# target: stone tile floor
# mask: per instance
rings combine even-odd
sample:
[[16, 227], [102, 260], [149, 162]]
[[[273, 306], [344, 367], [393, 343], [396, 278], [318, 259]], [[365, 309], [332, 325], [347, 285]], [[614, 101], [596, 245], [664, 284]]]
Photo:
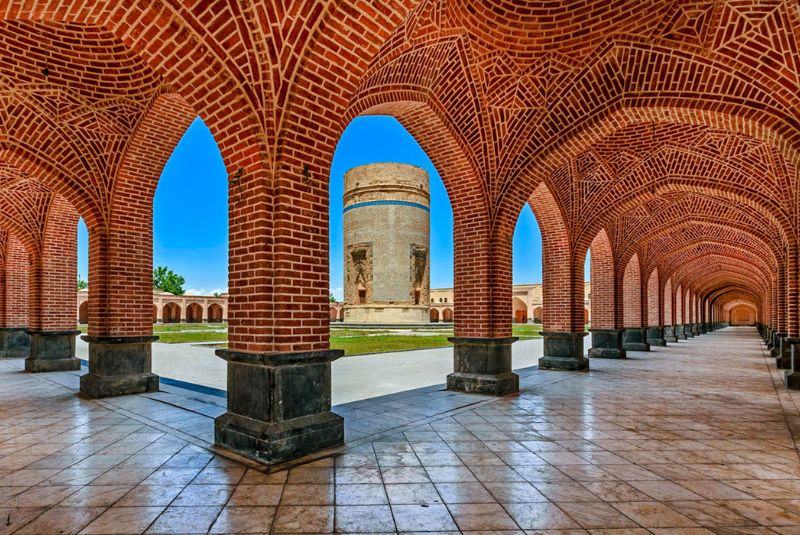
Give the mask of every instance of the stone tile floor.
[[[437, 399], [438, 409], [375, 428], [351, 440], [342, 452], [271, 474], [212, 452], [206, 442], [211, 412], [196, 399], [181, 402], [179, 392], [166, 392], [162, 400], [137, 396], [93, 402], [76, 396], [70, 374], [28, 375], [19, 371], [18, 362], [0, 362], [0, 534], [223, 533], [350, 533], [439, 532], [534, 533], [719, 534], [800, 533], [800, 465], [792, 431], [800, 427], [799, 396], [785, 390], [753, 329], [732, 328], [645, 353], [633, 353], [627, 361], [592, 361], [592, 373], [525, 372], [521, 395], [500, 399], [474, 398], [447, 402], [446, 394], [434, 388], [374, 403], [401, 411]], [[378, 417], [369, 402], [359, 402], [349, 416], [354, 420]]]

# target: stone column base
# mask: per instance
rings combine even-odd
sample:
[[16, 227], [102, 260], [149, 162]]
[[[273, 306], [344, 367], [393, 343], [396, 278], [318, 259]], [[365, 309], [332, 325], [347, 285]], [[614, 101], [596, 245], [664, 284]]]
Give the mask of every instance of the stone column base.
[[684, 326], [682, 325], [675, 325], [674, 327], [674, 331], [675, 335], [678, 340], [686, 340], [687, 338], [685, 334]]
[[501, 396], [519, 391], [519, 376], [511, 372], [512, 364], [512, 358], [511, 347], [518, 337], [498, 338], [475, 338], [454, 337], [447, 339], [454, 344], [454, 372], [447, 376], [447, 389], [471, 393]]
[[779, 339], [778, 354], [776, 358], [776, 367], [779, 369], [791, 369], [792, 367], [791, 345], [788, 336], [784, 336]]
[[646, 340], [647, 329], [643, 328], [627, 328], [623, 330], [622, 342], [623, 340], [623, 348], [629, 351], [649, 351], [650, 347]]
[[330, 350], [289, 353], [249, 353], [223, 349], [215, 351], [217, 355], [227, 361], [228, 377], [228, 411], [215, 419], [215, 444], [263, 464], [277, 464], [344, 443], [344, 419], [331, 411], [331, 362], [343, 356], [342, 350]]
[[699, 324], [695, 323], [691, 325], [692, 333], [695, 336], [699, 336], [697, 335], [701, 334], [699, 328]]
[[81, 364], [79, 359], [75, 358], [75, 338], [81, 331], [29, 331], [30, 343], [30, 355], [25, 360], [25, 370], [31, 372], [73, 371], [80, 370]]
[[788, 333], [776, 332], [773, 337], [773, 346], [770, 351], [770, 356], [775, 359], [778, 359], [781, 355], [781, 340], [787, 336]]
[[664, 328], [661, 326], [649, 326], [646, 331], [646, 343], [652, 346], [666, 346], [667, 344], [666, 340], [664, 337]]
[[151, 342], [158, 340], [158, 336], [81, 336], [89, 345], [89, 373], [80, 377], [80, 392], [88, 396], [96, 398], [159, 391], [159, 377], [151, 372]]
[[596, 358], [623, 359], [626, 358], [626, 351], [622, 346], [622, 330], [618, 329], [591, 329], [590, 331], [592, 338], [592, 348], [588, 350], [589, 357]]
[[666, 343], [677, 343], [678, 339], [675, 333], [675, 327], [671, 325], [665, 325], [664, 328], [664, 339]]
[[784, 383], [788, 389], [800, 390], [800, 339], [796, 338], [786, 338], [792, 364], [791, 369], [785, 373], [784, 379]]
[[14, 327], [10, 328], [0, 328], [0, 358], [24, 358], [29, 356], [30, 352], [30, 338], [25, 327]]
[[583, 354], [583, 338], [589, 333], [581, 332], [576, 333], [570, 332], [542, 332], [544, 351], [544, 356], [539, 359], [538, 364], [540, 370], [553, 370], [580, 371], [589, 369], [589, 361]]

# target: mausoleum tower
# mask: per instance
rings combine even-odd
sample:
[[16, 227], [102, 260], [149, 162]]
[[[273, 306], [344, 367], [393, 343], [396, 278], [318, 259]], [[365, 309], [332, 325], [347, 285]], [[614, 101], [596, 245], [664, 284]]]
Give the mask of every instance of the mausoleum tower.
[[425, 323], [429, 322], [430, 257], [429, 253], [430, 213], [429, 177], [426, 171], [413, 165], [393, 163], [376, 163], [353, 168], [344, 175], [344, 296], [345, 300], [344, 321], [351, 323], [370, 323], [391, 324]]

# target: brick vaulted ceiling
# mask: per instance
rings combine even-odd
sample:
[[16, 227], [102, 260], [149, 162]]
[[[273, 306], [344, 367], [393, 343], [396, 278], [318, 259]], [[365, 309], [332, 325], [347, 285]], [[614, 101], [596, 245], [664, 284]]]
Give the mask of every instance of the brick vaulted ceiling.
[[[94, 2], [62, 0], [50, 2], [0, 2], [0, 161], [28, 177], [26, 192], [3, 193], [14, 205], [21, 194], [33, 211], [46, 190], [64, 195], [88, 221], [103, 223], [116, 205], [114, 193], [126, 171], [126, 157], [147, 141], [153, 167], [161, 166], [195, 113], [201, 115], [213, 132], [230, 172], [258, 166], [243, 191], [266, 188], [275, 207], [287, 203], [313, 211], [312, 218], [324, 219], [330, 161], [341, 131], [357, 114], [394, 114], [421, 144], [442, 174], [456, 213], [483, 213], [493, 238], [510, 236], [519, 210], [543, 183], [565, 230], [564, 244], [580, 257], [600, 230], [607, 229], [620, 262], [636, 254], [649, 269], [673, 270], [693, 258], [709, 257], [738, 284], [746, 272], [756, 288], [795, 243], [798, 227], [798, 171], [800, 143], [800, 8], [795, 0], [604, 0], [600, 1], [444, 0], [229, 2]], [[304, 166], [311, 170], [300, 183], [295, 176]]]

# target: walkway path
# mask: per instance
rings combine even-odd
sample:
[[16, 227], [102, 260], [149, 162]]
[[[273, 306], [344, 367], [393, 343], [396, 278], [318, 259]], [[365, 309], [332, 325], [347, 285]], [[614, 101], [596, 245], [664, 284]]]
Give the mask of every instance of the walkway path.
[[[798, 421], [797, 396], [784, 390], [753, 329], [727, 329], [620, 361], [593, 361], [591, 373], [524, 371], [522, 394], [500, 399], [471, 396], [473, 402], [405, 427], [351, 441], [343, 453], [270, 475], [212, 453], [201, 440], [175, 427], [189, 418], [206, 427], [210, 419], [143, 395], [90, 402], [74, 395], [72, 374], [27, 375], [19, 371], [19, 361], [0, 363], [0, 510], [0, 533], [267, 533], [394, 532], [519, 531], [624, 529], [626, 534], [797, 533], [800, 528], [800, 462], [789, 425]], [[396, 410], [424, 404], [430, 388], [407, 394]]]
[[[446, 376], [453, 371], [453, 357], [452, 348], [433, 349], [365, 355], [342, 358], [333, 363], [332, 376], [332, 394], [334, 405], [444, 383]], [[156, 343], [152, 345], [153, 371], [160, 376], [198, 384], [222, 390], [226, 389], [227, 375], [225, 362], [214, 355], [214, 349], [193, 344], [168, 344]], [[515, 369], [535, 366], [542, 353], [542, 340], [519, 341], [513, 345], [513, 360]], [[77, 357], [88, 361], [88, 345], [79, 339], [76, 346]]]

